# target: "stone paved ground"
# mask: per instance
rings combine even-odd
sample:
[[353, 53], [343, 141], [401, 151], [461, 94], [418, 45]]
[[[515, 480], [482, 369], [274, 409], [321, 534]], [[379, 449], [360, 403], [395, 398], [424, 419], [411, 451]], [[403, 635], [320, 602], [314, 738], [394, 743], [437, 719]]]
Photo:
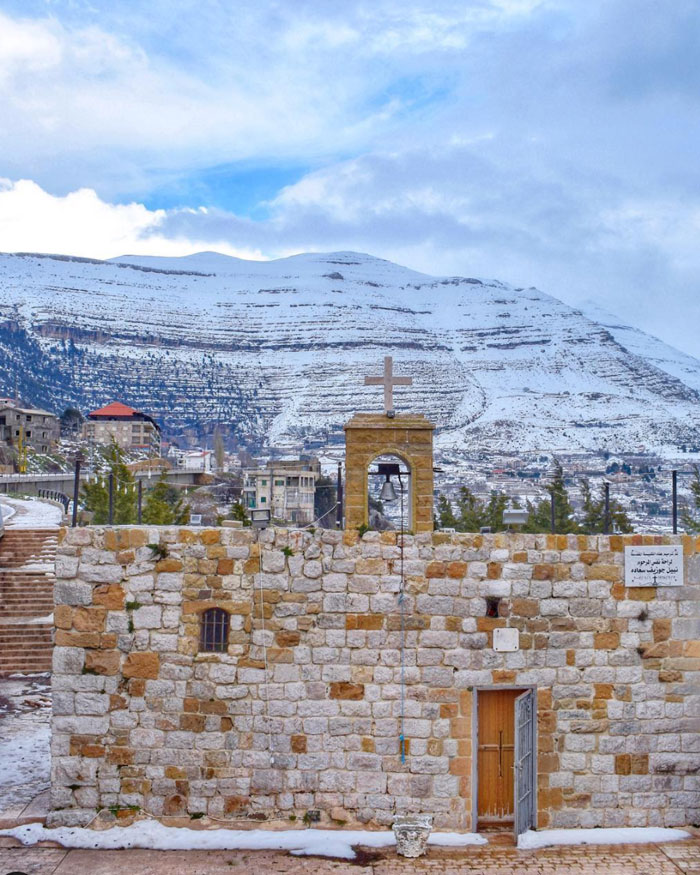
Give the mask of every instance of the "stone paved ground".
[[26, 875], [111, 875], [122, 872], [132, 875], [221, 875], [239, 872], [260, 875], [426, 875], [552, 875], [694, 875], [700, 875], [700, 838], [658, 845], [630, 845], [556, 848], [525, 852], [501, 846], [455, 850], [430, 849], [428, 856], [414, 862], [397, 858], [393, 850], [372, 851], [355, 864], [314, 858], [296, 858], [280, 852], [256, 851], [218, 851], [162, 852], [142, 850], [109, 851], [83, 850], [66, 850], [50, 847], [22, 848], [9, 839], [0, 839], [0, 875], [19, 873]]

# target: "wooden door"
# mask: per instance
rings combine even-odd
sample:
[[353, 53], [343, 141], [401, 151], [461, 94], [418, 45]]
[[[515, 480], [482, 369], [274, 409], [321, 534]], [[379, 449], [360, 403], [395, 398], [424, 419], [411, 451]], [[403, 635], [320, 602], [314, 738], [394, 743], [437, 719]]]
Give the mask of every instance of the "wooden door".
[[522, 691], [516, 690], [494, 690], [478, 692], [478, 719], [477, 800], [478, 828], [505, 826], [513, 825], [514, 807], [514, 782], [515, 700]]

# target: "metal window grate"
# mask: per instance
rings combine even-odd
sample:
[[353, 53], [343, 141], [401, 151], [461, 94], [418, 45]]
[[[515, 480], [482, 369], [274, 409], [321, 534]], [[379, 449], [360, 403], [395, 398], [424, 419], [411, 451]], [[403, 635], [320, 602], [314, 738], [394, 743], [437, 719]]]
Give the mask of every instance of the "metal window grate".
[[200, 633], [200, 652], [226, 652], [228, 644], [229, 624], [229, 614], [221, 608], [211, 608], [202, 613]]

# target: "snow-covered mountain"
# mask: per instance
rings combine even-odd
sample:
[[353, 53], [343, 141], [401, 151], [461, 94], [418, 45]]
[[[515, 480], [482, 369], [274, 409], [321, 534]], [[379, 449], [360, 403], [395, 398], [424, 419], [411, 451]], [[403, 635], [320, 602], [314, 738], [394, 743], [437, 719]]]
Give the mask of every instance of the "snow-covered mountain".
[[72, 403], [86, 411], [116, 398], [151, 413], [173, 434], [207, 435], [220, 422], [245, 445], [307, 448], [343, 442], [342, 425], [354, 411], [381, 411], [381, 390], [363, 385], [363, 376], [380, 373], [384, 355], [393, 354], [396, 373], [414, 377], [413, 387], [396, 389], [396, 410], [423, 412], [438, 426], [437, 445], [445, 449], [522, 451], [653, 450], [674, 456], [680, 446], [700, 444], [700, 362], [607, 315], [585, 314], [533, 288], [517, 288], [494, 280], [431, 277], [365, 254], [343, 252], [300, 255], [269, 262], [246, 261], [208, 252], [182, 258], [124, 257], [109, 262], [30, 254], [0, 255], [0, 393], [12, 392], [16, 377], [22, 396], [57, 411]]

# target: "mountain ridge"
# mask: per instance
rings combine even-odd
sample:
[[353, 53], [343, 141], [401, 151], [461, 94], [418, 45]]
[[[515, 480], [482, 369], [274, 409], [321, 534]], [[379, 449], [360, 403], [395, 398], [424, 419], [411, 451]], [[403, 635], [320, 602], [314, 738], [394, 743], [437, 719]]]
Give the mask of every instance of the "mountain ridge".
[[541, 291], [473, 277], [433, 277], [364, 253], [303, 253], [272, 261], [249, 261], [209, 251], [181, 257], [122, 256], [104, 261], [36, 253], [0, 254], [0, 376], [9, 392], [16, 373], [22, 396], [58, 411], [71, 404], [89, 410], [115, 398], [149, 412], [162, 422], [168, 435], [196, 441], [221, 422], [238, 444], [256, 449], [274, 446], [296, 451], [343, 443], [342, 425], [355, 410], [381, 410], [381, 393], [362, 384], [364, 376], [380, 372], [383, 355], [394, 355], [396, 373], [413, 375], [414, 386], [396, 391], [397, 410], [424, 413], [437, 424], [437, 448], [523, 452], [568, 450], [625, 452], [645, 447], [669, 456], [700, 441], [700, 362], [615, 318], [590, 308], [576, 309]]

